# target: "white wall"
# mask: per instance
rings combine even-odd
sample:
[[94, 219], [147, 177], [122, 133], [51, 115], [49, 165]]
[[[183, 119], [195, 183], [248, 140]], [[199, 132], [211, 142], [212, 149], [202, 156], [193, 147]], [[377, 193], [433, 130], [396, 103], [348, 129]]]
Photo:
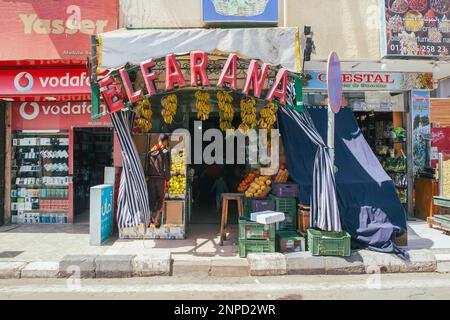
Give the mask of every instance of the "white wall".
[[[317, 52], [312, 58], [318, 60], [325, 59], [331, 50], [336, 50], [342, 59], [361, 59], [380, 60], [380, 38], [379, 31], [380, 25], [379, 0], [285, 0], [287, 4], [287, 17], [285, 25], [284, 18], [283, 0], [279, 0], [280, 4], [279, 13], [280, 19], [279, 26], [298, 26], [302, 32], [304, 25], [312, 25]], [[201, 0], [120, 0], [121, 13], [120, 26], [142, 28], [146, 27], [157, 28], [185, 28], [206, 27], [201, 20]]]

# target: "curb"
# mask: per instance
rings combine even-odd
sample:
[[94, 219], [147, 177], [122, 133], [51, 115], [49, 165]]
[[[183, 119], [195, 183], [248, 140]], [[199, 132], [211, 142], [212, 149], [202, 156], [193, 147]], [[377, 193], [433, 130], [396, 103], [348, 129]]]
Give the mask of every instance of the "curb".
[[267, 276], [294, 275], [340, 275], [386, 273], [412, 273], [431, 272], [450, 273], [450, 249], [422, 249], [409, 251], [410, 261], [405, 261], [393, 254], [380, 253], [367, 250], [353, 251], [351, 257], [312, 256], [310, 252], [301, 252], [284, 254], [274, 253], [249, 254], [247, 259], [237, 258], [201, 258], [197, 257], [173, 259], [170, 253], [158, 253], [138, 255], [66, 255], [59, 261], [9, 262], [0, 262], [0, 279], [35, 278], [118, 278], [164, 276], [228, 277]]

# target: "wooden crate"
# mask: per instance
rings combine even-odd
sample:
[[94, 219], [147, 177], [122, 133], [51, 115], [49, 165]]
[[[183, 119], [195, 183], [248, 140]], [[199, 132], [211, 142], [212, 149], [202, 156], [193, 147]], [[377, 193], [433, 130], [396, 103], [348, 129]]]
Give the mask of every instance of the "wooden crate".
[[175, 224], [173, 225], [183, 224], [183, 216], [184, 204], [184, 200], [166, 200], [165, 207], [165, 224]]

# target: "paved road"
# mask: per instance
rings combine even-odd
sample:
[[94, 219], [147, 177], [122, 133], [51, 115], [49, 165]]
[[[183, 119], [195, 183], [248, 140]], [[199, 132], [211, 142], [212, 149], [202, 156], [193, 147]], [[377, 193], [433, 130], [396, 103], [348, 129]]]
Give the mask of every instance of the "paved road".
[[231, 278], [190, 278], [164, 277], [120, 279], [93, 279], [77, 281], [60, 279], [44, 280], [32, 279], [0, 280], [0, 299], [162, 299], [166, 300], [187, 299], [358, 299], [450, 299], [450, 274], [437, 274], [424, 273], [420, 274], [393, 274], [370, 277], [366, 275], [338, 276], [299, 276]]

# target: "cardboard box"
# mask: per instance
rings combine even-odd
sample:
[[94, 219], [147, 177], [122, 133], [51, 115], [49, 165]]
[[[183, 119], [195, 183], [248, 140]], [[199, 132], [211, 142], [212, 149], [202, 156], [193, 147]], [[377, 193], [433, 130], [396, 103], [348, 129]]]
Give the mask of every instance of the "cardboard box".
[[183, 224], [183, 218], [184, 200], [166, 200], [165, 217], [165, 224]]

